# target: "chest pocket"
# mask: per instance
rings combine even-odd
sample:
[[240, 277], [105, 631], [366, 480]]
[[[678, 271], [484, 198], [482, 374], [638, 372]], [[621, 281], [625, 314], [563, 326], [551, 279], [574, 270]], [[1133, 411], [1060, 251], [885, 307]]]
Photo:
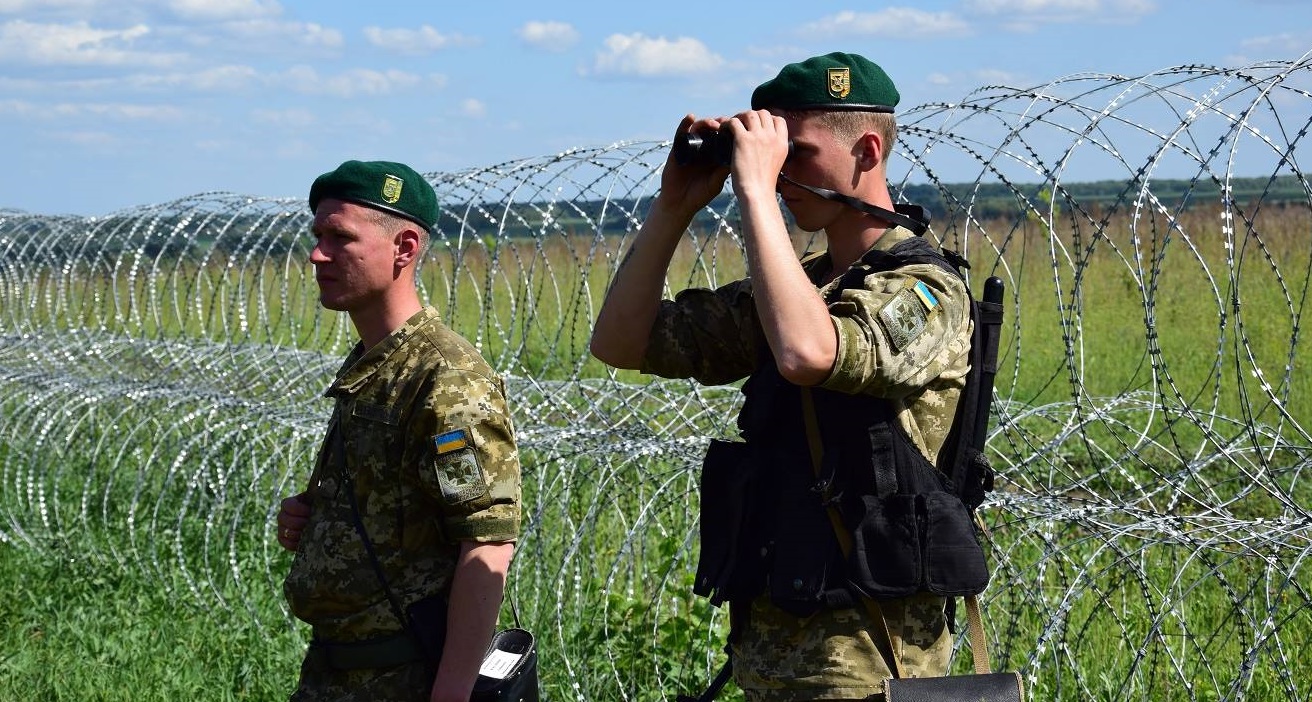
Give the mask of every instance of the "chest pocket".
[[360, 494], [369, 495], [382, 486], [396, 482], [399, 477], [397, 468], [402, 464], [406, 448], [403, 434], [402, 413], [393, 406], [375, 404], [357, 400], [349, 403], [344, 412], [341, 427], [343, 434], [344, 468], [356, 483]]

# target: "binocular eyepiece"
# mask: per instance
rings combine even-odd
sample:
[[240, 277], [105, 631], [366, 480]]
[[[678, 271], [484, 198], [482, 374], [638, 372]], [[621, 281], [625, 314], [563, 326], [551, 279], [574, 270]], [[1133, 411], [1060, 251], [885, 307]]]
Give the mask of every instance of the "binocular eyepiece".
[[[732, 133], [728, 128], [723, 130], [696, 132], [687, 132], [677, 135], [674, 141], [672, 152], [677, 163], [681, 165], [705, 165], [726, 166], [731, 165], [734, 145]], [[793, 146], [790, 139], [788, 146], [790, 156]]]

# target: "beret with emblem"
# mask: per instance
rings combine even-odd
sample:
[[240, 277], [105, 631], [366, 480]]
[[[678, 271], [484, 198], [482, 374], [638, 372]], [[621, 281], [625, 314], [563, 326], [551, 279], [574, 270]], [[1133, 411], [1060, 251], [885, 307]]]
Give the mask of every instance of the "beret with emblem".
[[856, 111], [891, 113], [901, 97], [891, 79], [878, 65], [859, 55], [840, 52], [835, 52], [786, 65], [776, 77], [758, 86], [752, 95], [751, 104], [752, 109]]
[[308, 199], [311, 212], [315, 211], [320, 201], [325, 198], [336, 199], [369, 207], [393, 214], [417, 223], [430, 231], [436, 223], [439, 210], [435, 192], [431, 186], [420, 174], [405, 164], [387, 161], [365, 161], [351, 160], [343, 163], [334, 170], [321, 175], [313, 182]]

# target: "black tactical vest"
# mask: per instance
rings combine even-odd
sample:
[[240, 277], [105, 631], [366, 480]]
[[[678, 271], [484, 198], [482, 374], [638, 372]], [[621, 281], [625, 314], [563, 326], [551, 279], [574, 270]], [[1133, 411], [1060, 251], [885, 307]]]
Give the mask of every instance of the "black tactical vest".
[[[783, 379], [768, 352], [742, 388], [746, 400], [737, 420], [744, 442], [712, 441], [702, 468], [701, 551], [693, 591], [715, 602], [750, 599], [766, 591], [780, 608], [803, 617], [821, 608], [853, 607], [861, 593], [877, 599], [900, 598], [920, 591], [952, 596], [981, 593], [988, 581], [988, 569], [967, 508], [948, 486], [943, 473], [925, 459], [897, 422], [891, 401], [815, 388], [811, 389], [824, 450], [820, 479], [816, 477], [808, 447], [799, 388]], [[849, 270], [836, 289], [856, 287], [868, 274], [926, 261], [957, 271], [918, 236], [887, 251], [873, 251], [863, 259], [868, 266]], [[825, 499], [833, 500], [854, 543], [851, 558], [843, 557], [826, 511]]]

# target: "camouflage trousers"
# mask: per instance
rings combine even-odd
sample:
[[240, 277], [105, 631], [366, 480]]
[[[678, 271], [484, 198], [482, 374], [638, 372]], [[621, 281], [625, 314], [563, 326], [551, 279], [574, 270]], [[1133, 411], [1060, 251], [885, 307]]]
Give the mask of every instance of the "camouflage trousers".
[[[884, 638], [877, 633], [872, 640], [871, 615], [865, 608], [822, 610], [807, 618], [797, 618], [775, 607], [766, 596], [752, 600], [747, 622], [732, 650], [735, 683], [743, 690], [746, 702], [803, 702], [813, 700], [882, 700], [882, 683], [892, 675], [875, 643]], [[939, 676], [947, 673], [953, 643], [944, 618], [944, 598], [928, 594], [879, 602], [906, 674], [912, 677]]]
[[329, 665], [327, 654], [311, 645], [301, 666], [299, 683], [289, 702], [428, 702], [435, 673], [431, 665], [421, 662], [383, 668], [340, 670]]

